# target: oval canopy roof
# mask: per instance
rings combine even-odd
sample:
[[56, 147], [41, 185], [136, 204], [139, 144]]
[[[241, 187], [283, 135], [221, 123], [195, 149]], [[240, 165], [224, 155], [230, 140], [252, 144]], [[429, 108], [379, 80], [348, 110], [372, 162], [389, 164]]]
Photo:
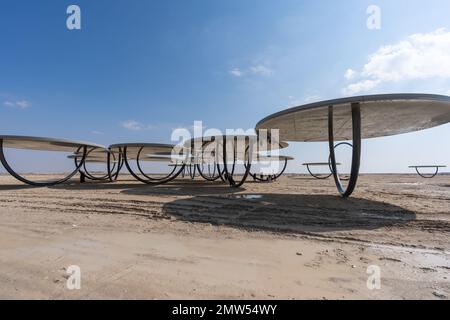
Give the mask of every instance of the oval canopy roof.
[[280, 156], [270, 156], [258, 155], [257, 161], [266, 162], [275, 162], [290, 161], [294, 160], [294, 158], [290, 156], [278, 155]]
[[319, 102], [296, 107], [279, 112], [265, 118], [257, 124], [256, 130], [267, 129], [280, 129], [280, 139], [284, 141], [328, 141], [328, 108], [333, 105], [334, 133], [336, 141], [352, 140], [352, 126], [351, 103], [360, 103], [361, 109], [362, 139], [395, 135], [417, 131], [445, 124], [450, 122], [450, 97], [441, 95], [419, 94], [385, 94], [354, 97]]
[[74, 140], [60, 139], [41, 137], [20, 136], [0, 135], [0, 140], [3, 140], [3, 146], [6, 148], [25, 149], [29, 150], [44, 151], [72, 152], [76, 152], [79, 147], [85, 146], [89, 148], [95, 148], [106, 149], [106, 147], [95, 143]]
[[120, 144], [114, 144], [109, 147], [113, 152], [117, 152], [119, 148], [123, 149], [125, 146], [127, 149], [127, 157], [130, 159], [136, 159], [139, 152], [141, 157], [149, 156], [152, 155], [171, 154], [174, 147], [175, 146], [170, 144], [150, 143], [122, 143]]

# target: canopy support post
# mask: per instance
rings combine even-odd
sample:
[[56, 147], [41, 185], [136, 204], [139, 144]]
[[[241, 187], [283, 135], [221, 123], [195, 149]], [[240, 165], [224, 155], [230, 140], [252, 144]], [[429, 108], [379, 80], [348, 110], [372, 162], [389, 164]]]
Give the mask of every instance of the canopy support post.
[[352, 121], [352, 139], [353, 143], [351, 172], [347, 188], [344, 188], [341, 182], [337, 168], [336, 161], [334, 139], [334, 130], [333, 126], [334, 122], [333, 115], [333, 106], [329, 106], [328, 111], [328, 131], [329, 141], [330, 161], [333, 175], [338, 191], [344, 198], [348, 198], [354, 191], [357, 183], [360, 168], [361, 148], [361, 116], [360, 103], [351, 103]]
[[235, 143], [236, 137], [233, 138], [233, 161], [232, 170], [230, 173], [227, 166], [227, 135], [222, 137], [223, 144], [222, 149], [223, 153], [224, 179], [229, 183], [232, 188], [238, 188], [242, 186], [245, 182], [249, 174], [251, 166], [253, 149], [252, 148], [250, 139], [249, 139], [249, 144], [246, 148], [244, 158], [246, 154], [248, 157], [247, 165], [245, 165], [245, 159], [243, 160], [244, 162], [245, 171], [242, 178], [239, 182], [236, 182], [233, 177], [234, 175], [237, 158], [236, 155], [236, 147]]

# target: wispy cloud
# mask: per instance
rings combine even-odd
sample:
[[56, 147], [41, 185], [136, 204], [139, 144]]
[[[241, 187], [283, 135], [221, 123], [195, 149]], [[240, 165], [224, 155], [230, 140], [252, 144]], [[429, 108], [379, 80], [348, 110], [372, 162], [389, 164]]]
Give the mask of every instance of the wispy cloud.
[[4, 104], [4, 106], [9, 107], [14, 107], [15, 105], [16, 104], [10, 101], [5, 101]]
[[262, 65], [251, 66], [250, 70], [253, 74], [265, 76], [270, 76], [273, 74], [273, 70], [266, 66]]
[[29, 101], [25, 100], [8, 100], [3, 102], [3, 105], [6, 107], [16, 108], [23, 109], [29, 108], [31, 105], [31, 103]]
[[244, 69], [238, 68], [236, 67], [230, 70], [229, 69], [229, 74], [235, 77], [242, 77], [250, 75], [263, 76], [269, 76], [273, 75], [274, 71], [270, 68], [267, 66], [263, 64], [257, 64]]
[[243, 72], [238, 68], [234, 68], [230, 70], [229, 73], [233, 76], [237, 77], [241, 77], [243, 76]]
[[90, 134], [99, 135], [103, 135], [104, 133], [100, 131], [94, 130], [90, 132], [92, 133]]
[[153, 126], [149, 125], [145, 125], [137, 121], [133, 120], [127, 120], [123, 122], [122, 121], [121, 126], [124, 128], [131, 131], [140, 131], [149, 130], [153, 129]]
[[420, 80], [439, 79], [450, 80], [450, 32], [442, 28], [429, 33], [420, 33], [411, 35], [404, 40], [398, 43], [384, 46], [369, 56], [368, 62], [364, 65], [361, 72], [346, 72], [345, 77], [348, 81], [356, 78], [357, 81], [348, 84], [342, 93], [351, 95], [370, 91], [385, 83], [394, 83]]

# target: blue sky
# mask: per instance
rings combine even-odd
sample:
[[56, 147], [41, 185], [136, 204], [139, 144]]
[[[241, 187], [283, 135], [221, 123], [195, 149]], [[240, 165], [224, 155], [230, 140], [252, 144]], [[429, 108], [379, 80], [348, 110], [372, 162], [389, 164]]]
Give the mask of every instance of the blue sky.
[[[207, 128], [252, 128], [263, 117], [288, 107], [312, 101], [358, 94], [401, 92], [420, 92], [450, 94], [450, 58], [445, 52], [450, 32], [450, 2], [446, 0], [421, 0], [267, 1], [254, 0], [124, 1], [42, 1], [2, 0], [0, 14], [0, 134], [48, 136], [86, 140], [106, 144], [126, 141], [169, 142], [173, 128], [192, 126], [195, 120], [201, 120]], [[364, 141], [362, 172], [408, 172], [408, 164], [437, 163], [450, 164], [450, 125], [418, 133]], [[284, 153], [295, 155], [298, 160], [289, 167], [296, 172], [301, 162], [327, 160], [327, 145], [319, 143], [311, 144], [297, 143]], [[66, 29], [66, 9], [71, 3], [81, 7], [82, 30]], [[366, 8], [373, 3], [381, 8], [381, 30], [368, 30]], [[391, 59], [386, 51], [400, 53], [397, 59]], [[405, 61], [417, 66], [411, 71], [404, 66]], [[424, 57], [435, 64], [417, 60], [417, 56]]]

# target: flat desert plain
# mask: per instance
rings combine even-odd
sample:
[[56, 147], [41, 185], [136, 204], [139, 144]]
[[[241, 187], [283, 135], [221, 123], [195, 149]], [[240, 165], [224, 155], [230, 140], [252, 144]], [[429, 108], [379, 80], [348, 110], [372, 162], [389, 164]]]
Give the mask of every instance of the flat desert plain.
[[[245, 299], [448, 299], [450, 295], [450, 175], [442, 175], [432, 179], [423, 179], [414, 175], [361, 175], [357, 189], [352, 198], [346, 200], [337, 197], [333, 180], [317, 180], [301, 175], [288, 175], [273, 183], [248, 183], [239, 189], [232, 189], [222, 184], [182, 179], [163, 186], [154, 187], [143, 185], [123, 175], [117, 183], [79, 183], [75, 180], [64, 185], [48, 188], [36, 188], [23, 185], [7, 175], [0, 175], [0, 298], [9, 299]], [[70, 290], [67, 285], [73, 264], [81, 269], [80, 289]]]

